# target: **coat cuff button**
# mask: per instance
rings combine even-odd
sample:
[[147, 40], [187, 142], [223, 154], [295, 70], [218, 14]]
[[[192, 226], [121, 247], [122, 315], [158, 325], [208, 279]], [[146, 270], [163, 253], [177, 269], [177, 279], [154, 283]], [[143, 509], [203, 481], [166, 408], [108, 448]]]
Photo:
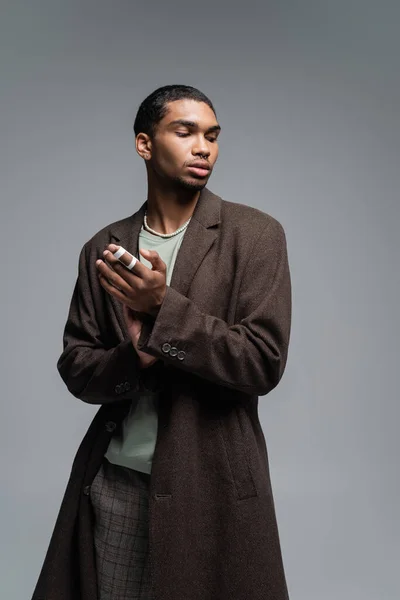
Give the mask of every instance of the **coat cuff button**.
[[162, 346], [162, 351], [167, 354], [169, 353], [171, 349], [171, 345], [168, 343], [164, 343]]
[[185, 351], [182, 350], [178, 352], [177, 357], [180, 361], [184, 360], [186, 354]]
[[106, 421], [105, 427], [108, 432], [113, 432], [116, 428], [116, 423], [112, 421], [108, 421], [107, 423]]
[[170, 352], [169, 351], [170, 356], [175, 357], [177, 356], [178, 352], [177, 348], [175, 347], [171, 347]]

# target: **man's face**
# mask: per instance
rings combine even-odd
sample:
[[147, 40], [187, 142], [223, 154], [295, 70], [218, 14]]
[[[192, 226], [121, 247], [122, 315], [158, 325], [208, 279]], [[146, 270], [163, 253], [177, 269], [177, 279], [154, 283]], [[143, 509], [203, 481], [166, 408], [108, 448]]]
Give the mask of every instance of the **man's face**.
[[213, 110], [206, 103], [185, 99], [168, 103], [168, 112], [161, 121], [157, 124], [151, 147], [151, 167], [160, 178], [176, 182], [186, 189], [201, 190], [206, 185], [218, 156], [218, 137], [220, 129]]

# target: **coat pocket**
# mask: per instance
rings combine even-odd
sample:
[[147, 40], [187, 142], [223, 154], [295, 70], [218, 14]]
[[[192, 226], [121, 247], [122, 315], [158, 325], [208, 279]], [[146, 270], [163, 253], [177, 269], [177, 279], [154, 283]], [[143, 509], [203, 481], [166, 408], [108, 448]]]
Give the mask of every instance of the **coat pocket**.
[[[230, 471], [231, 477], [236, 489], [236, 493], [239, 500], [253, 497], [258, 495], [253, 476], [250, 467], [250, 462], [248, 454], [250, 446], [249, 444], [250, 440], [247, 439], [242, 428], [237, 407], [233, 407], [229, 412], [219, 419], [219, 432], [225, 452], [225, 457]], [[244, 419], [248, 416], [242, 415]]]

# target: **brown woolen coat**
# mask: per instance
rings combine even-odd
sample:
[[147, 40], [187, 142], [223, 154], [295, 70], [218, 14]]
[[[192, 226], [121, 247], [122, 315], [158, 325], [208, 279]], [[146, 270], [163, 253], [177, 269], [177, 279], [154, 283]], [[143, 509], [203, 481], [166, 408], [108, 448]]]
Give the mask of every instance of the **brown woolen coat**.
[[[120, 303], [111, 297], [99, 284], [95, 262], [109, 243], [121, 244], [138, 258], [138, 238], [146, 203], [133, 215], [103, 228], [83, 246], [79, 260], [79, 270], [64, 334], [64, 349], [56, 365], [70, 392], [82, 401], [100, 406], [76, 454], [55, 527], [32, 600], [97, 600], [92, 511], [89, 490], [112, 435], [118, 431], [125, 414], [141, 389], [158, 389], [161, 395], [158, 405], [159, 423], [149, 491], [149, 541], [155, 600], [289, 600], [287, 591], [270, 478], [267, 449], [258, 414], [258, 397], [267, 395], [279, 382], [286, 366], [291, 322], [291, 285], [284, 229], [275, 218], [257, 209], [223, 200], [205, 188], [200, 196], [180, 247], [171, 281], [157, 318], [145, 317], [138, 348], [161, 359], [148, 369], [139, 370], [138, 357], [127, 333]], [[170, 354], [167, 344], [178, 349]]]

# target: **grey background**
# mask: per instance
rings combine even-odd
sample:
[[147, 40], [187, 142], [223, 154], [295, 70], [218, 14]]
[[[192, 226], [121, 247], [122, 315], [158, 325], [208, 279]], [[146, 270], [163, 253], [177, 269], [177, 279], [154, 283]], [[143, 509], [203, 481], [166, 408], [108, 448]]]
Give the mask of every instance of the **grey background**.
[[258, 207], [278, 219], [286, 230], [293, 287], [293, 326], [287, 370], [278, 388], [260, 400], [260, 417], [266, 437], [284, 560], [291, 600], [398, 600], [400, 554], [398, 441], [399, 239], [399, 3], [394, 1], [319, 0], [230, 3], [96, 1], [12, 0], [0, 4], [0, 153], [2, 266], [1, 297], [1, 573], [2, 597], [12, 600], [29, 599], [44, 557], [76, 450], [96, 409], [70, 396], [55, 369], [62, 346], [62, 333], [76, 276], [79, 250], [86, 240], [107, 223], [132, 214], [144, 202], [146, 190], [144, 167], [134, 151], [132, 121], [140, 101], [158, 86], [181, 82], [198, 87], [213, 99], [222, 128], [220, 158], [208, 187], [226, 199]]

